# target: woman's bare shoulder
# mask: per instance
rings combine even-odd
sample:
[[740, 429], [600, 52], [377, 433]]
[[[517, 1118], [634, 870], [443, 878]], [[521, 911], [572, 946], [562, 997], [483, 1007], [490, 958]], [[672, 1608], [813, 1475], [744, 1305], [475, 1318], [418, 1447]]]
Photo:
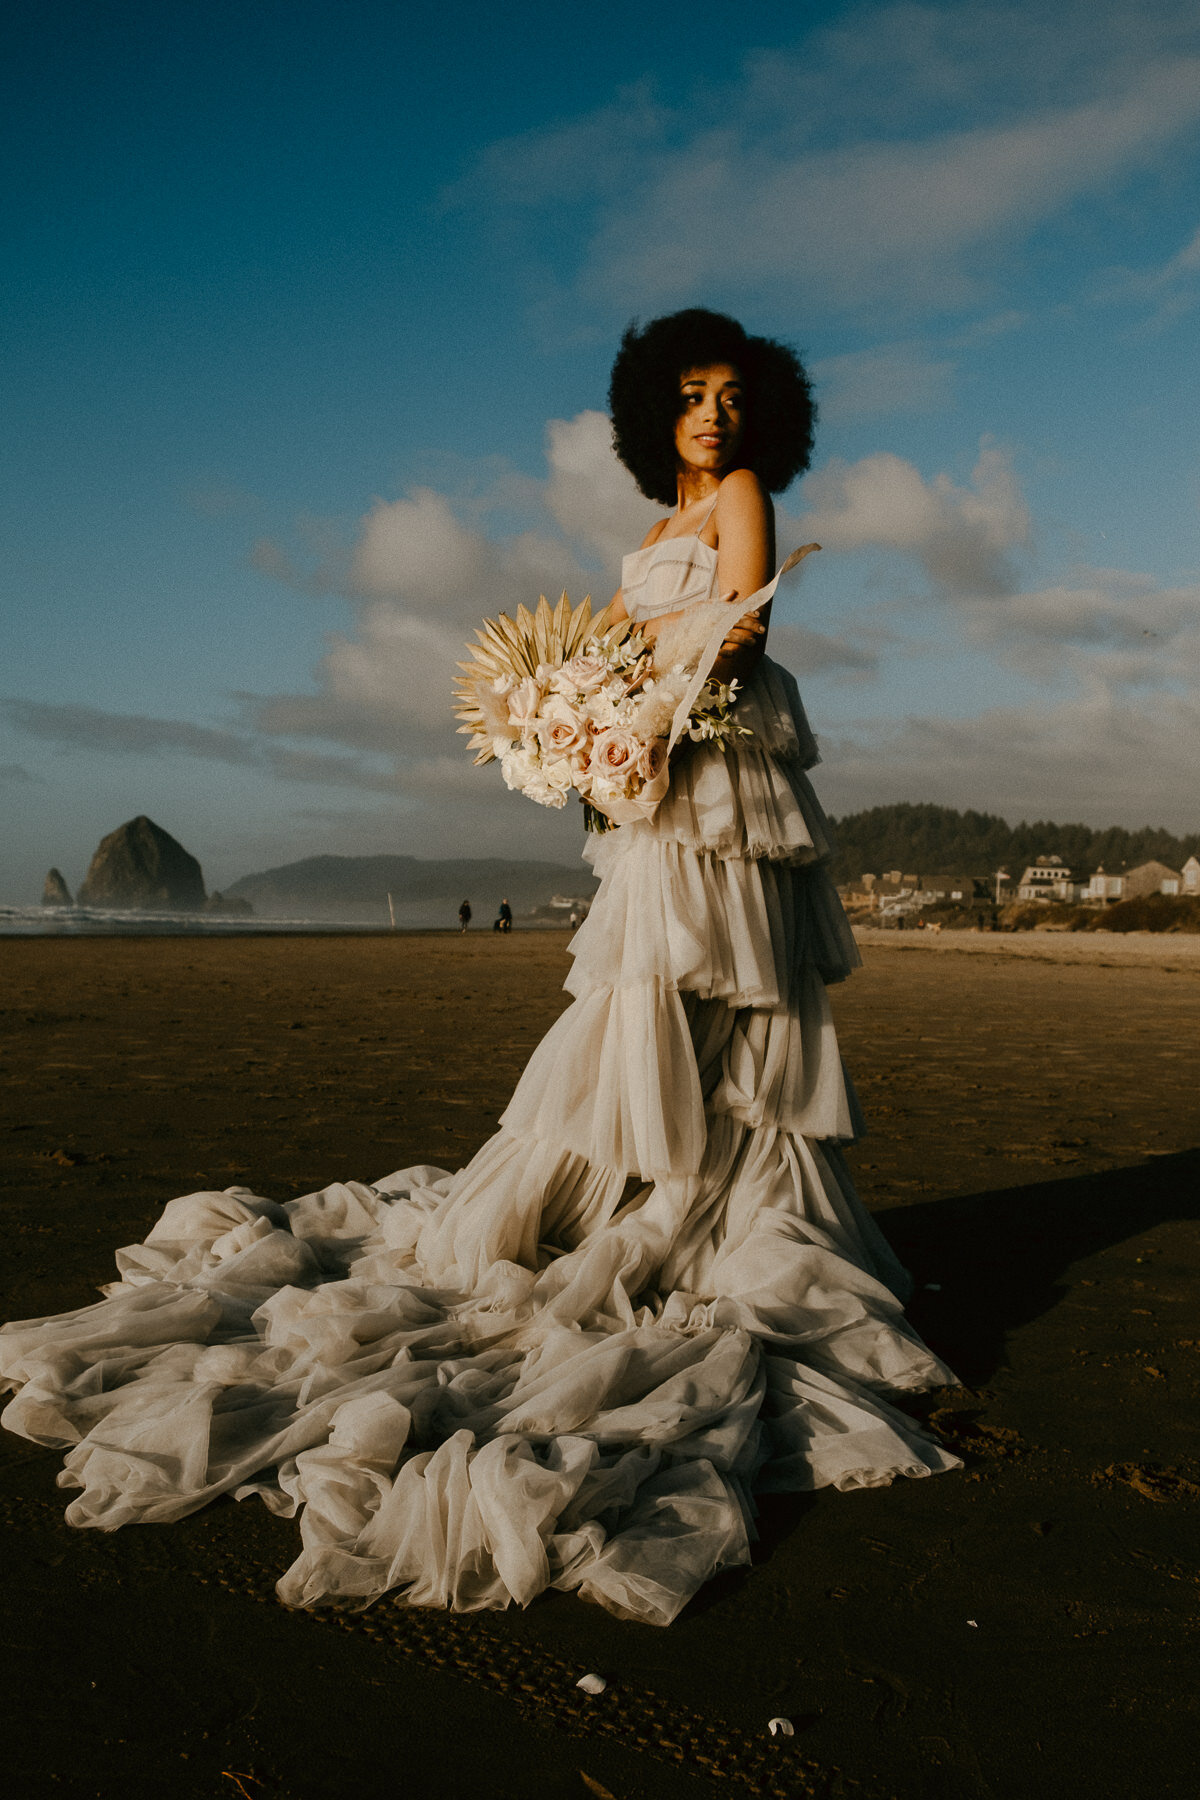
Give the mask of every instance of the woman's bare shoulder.
[[653, 524], [639, 547], [646, 548], [657, 542], [669, 522], [669, 517], [663, 517]]
[[771, 509], [772, 503], [769, 496], [757, 474], [749, 468], [740, 468], [732, 471], [722, 479], [718, 492], [717, 515], [739, 513], [762, 514]]

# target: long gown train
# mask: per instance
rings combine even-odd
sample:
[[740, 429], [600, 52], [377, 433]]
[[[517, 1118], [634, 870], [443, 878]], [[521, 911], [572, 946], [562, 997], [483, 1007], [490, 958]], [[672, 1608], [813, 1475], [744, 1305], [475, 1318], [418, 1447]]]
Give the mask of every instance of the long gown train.
[[101, 1528], [179, 1518], [225, 1492], [300, 1518], [301, 1552], [277, 1590], [287, 1605], [364, 1604], [394, 1588], [416, 1603], [472, 1610], [527, 1602], [547, 1586], [579, 1591], [620, 1615], [666, 1625], [711, 1573], [748, 1560], [756, 1491], [869, 1486], [946, 1469], [956, 1462], [884, 1397], [954, 1379], [903, 1319], [906, 1276], [855, 1194], [837, 1146], [859, 1131], [858, 1106], [838, 1054], [826, 991], [860, 960], [825, 868], [830, 838], [805, 772], [817, 757], [793, 681], [765, 658], [740, 705], [756, 736], [726, 755], [703, 744], [682, 757], [657, 817], [590, 841], [599, 895], [572, 944], [571, 1003], [535, 1051], [494, 1136], [458, 1174], [422, 1165], [369, 1184], [351, 1180], [282, 1204], [237, 1187], [172, 1199], [144, 1242], [117, 1252], [119, 1276], [96, 1305], [0, 1331], [0, 1382], [17, 1389], [2, 1423], [38, 1443], [64, 1447], [70, 1523]]

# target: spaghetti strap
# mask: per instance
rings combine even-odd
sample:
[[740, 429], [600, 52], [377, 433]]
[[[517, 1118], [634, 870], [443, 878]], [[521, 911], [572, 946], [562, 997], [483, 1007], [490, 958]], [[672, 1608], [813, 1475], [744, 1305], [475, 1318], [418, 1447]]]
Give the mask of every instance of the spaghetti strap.
[[719, 487], [708, 510], [700, 522], [695, 535], [699, 537], [714, 515], [719, 498]]

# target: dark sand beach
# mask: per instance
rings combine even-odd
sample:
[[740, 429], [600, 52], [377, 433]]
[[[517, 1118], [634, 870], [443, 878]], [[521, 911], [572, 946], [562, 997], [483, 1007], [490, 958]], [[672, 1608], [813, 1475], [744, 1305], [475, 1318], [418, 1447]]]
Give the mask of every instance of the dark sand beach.
[[[1028, 949], [904, 935], [865, 946], [866, 968], [833, 997], [844, 1050], [873, 1129], [851, 1157], [864, 1195], [919, 1280], [914, 1321], [964, 1382], [920, 1406], [966, 1461], [962, 1472], [867, 1492], [774, 1498], [764, 1507], [755, 1567], [720, 1576], [666, 1632], [623, 1623], [569, 1596], [549, 1595], [525, 1612], [450, 1618], [383, 1601], [363, 1615], [289, 1614], [272, 1597], [273, 1580], [294, 1556], [295, 1527], [253, 1502], [222, 1502], [180, 1524], [103, 1535], [66, 1529], [55, 1454], [2, 1435], [0, 1508], [9, 1547], [3, 1601], [6, 1790], [12, 1795], [249, 1800], [403, 1796], [861, 1796], [863, 1800], [1190, 1799], [1195, 1795], [1200, 1623], [1200, 957], [1173, 944]], [[2, 940], [4, 1263], [0, 1313], [18, 1319], [88, 1303], [112, 1272], [112, 1249], [142, 1237], [166, 1199], [194, 1188], [240, 1184], [277, 1199], [424, 1161], [457, 1167], [491, 1131], [527, 1054], [564, 1002], [566, 934], [465, 937]], [[590, 1669], [610, 1682], [595, 1700], [573, 1686]], [[792, 1740], [767, 1736], [772, 1714], [794, 1721]]]

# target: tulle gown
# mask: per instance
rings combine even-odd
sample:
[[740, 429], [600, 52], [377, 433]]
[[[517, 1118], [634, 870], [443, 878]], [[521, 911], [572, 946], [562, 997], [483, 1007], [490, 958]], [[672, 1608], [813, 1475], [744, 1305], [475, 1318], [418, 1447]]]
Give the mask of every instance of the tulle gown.
[[[754, 736], [726, 755], [707, 745], [684, 752], [657, 816], [590, 840], [586, 853], [601, 880], [594, 906], [572, 941], [571, 1004], [535, 1051], [494, 1136], [456, 1175], [427, 1165], [279, 1203], [238, 1187], [172, 1199], [143, 1243], [116, 1252], [120, 1277], [95, 1305], [0, 1332], [0, 1379], [18, 1390], [2, 1417], [7, 1428], [68, 1451], [59, 1483], [77, 1491], [66, 1516], [77, 1527], [174, 1520], [227, 1492], [299, 1517], [301, 1552], [277, 1588], [287, 1605], [364, 1604], [393, 1588], [415, 1603], [467, 1610], [527, 1603], [547, 1586], [577, 1591], [623, 1616], [665, 1625], [715, 1570], [748, 1561], [756, 1491], [873, 1486], [947, 1469], [956, 1461], [884, 1398], [954, 1379], [903, 1319], [906, 1276], [855, 1195], [837, 1146], [859, 1131], [857, 1102], [839, 1057], [826, 990], [860, 961], [826, 868], [830, 837], [806, 774], [817, 753], [791, 676], [764, 658], [739, 707]], [[624, 583], [630, 614], [644, 619], [715, 595], [717, 554], [697, 538], [673, 538], [626, 558]]]

